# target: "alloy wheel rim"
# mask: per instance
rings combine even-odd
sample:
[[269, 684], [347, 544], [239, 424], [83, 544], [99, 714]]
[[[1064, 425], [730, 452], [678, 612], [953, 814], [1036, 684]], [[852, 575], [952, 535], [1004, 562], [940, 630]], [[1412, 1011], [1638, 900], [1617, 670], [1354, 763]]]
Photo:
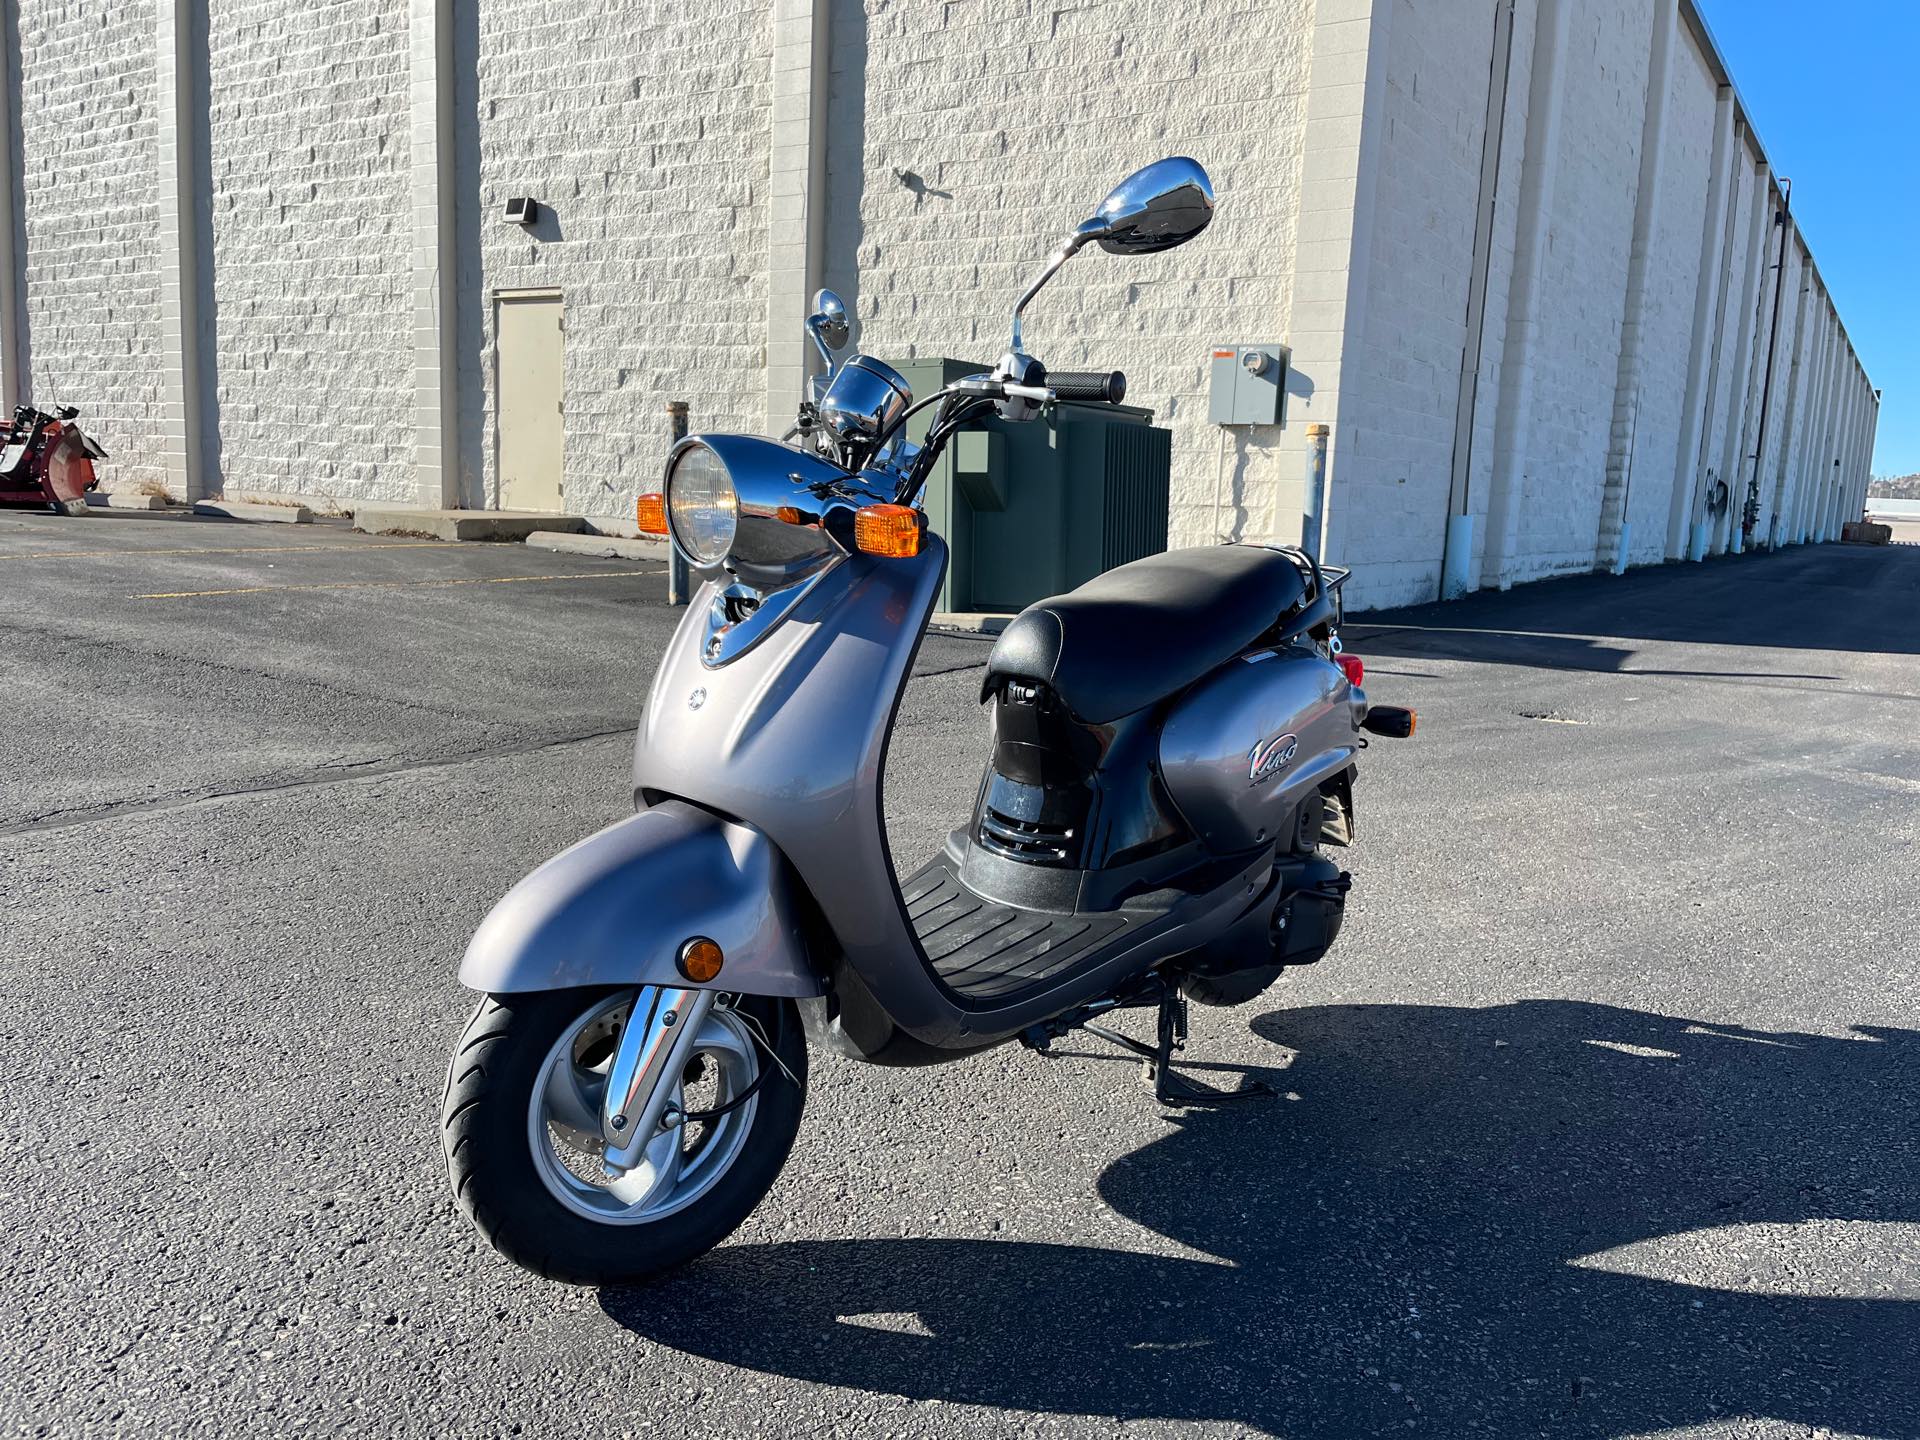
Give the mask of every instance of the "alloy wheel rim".
[[[528, 1139], [537, 1172], [550, 1194], [572, 1213], [601, 1224], [634, 1225], [658, 1221], [697, 1202], [732, 1168], [749, 1138], [760, 1096], [754, 1093], [725, 1115], [665, 1127], [647, 1144], [643, 1160], [623, 1176], [609, 1177], [604, 1171], [599, 1123], [607, 1070], [620, 1032], [642, 991], [608, 996], [582, 1014], [557, 1038], [540, 1065], [528, 1107]], [[670, 1081], [669, 1115], [716, 1109], [746, 1093], [761, 1073], [755, 1038], [746, 1018], [724, 1004], [715, 1004], [700, 1026], [687, 1067]]]

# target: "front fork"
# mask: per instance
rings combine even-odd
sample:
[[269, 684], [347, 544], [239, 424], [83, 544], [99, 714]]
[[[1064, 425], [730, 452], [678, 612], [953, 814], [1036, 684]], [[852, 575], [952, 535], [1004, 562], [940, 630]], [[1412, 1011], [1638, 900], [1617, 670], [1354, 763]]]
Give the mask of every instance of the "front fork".
[[610, 1064], [600, 1120], [601, 1135], [606, 1145], [604, 1163], [609, 1176], [622, 1176], [644, 1161], [648, 1145], [658, 1137], [675, 1084], [691, 1057], [697, 1037], [716, 999], [714, 991], [644, 985], [638, 992]]

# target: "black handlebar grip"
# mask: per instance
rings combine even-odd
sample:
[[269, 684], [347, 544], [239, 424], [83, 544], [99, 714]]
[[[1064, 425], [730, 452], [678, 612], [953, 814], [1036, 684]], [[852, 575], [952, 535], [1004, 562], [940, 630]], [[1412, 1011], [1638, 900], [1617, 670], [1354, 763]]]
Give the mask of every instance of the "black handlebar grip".
[[1121, 372], [1116, 370], [1109, 372], [1048, 372], [1045, 382], [1060, 400], [1120, 404], [1124, 399], [1127, 387], [1126, 376]]

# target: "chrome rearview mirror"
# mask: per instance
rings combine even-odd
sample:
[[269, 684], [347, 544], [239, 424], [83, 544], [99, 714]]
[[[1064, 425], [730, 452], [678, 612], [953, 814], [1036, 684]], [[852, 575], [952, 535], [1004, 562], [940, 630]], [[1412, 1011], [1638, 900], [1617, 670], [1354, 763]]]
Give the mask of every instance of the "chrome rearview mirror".
[[835, 367], [834, 353], [847, 345], [850, 334], [850, 323], [845, 304], [837, 294], [823, 287], [815, 293], [806, 326], [831, 375]]
[[1149, 254], [1173, 248], [1198, 235], [1211, 221], [1214, 203], [1210, 178], [1198, 163], [1184, 156], [1160, 160], [1127, 177], [1107, 195], [1090, 223], [1102, 226], [1096, 237], [1102, 249], [1115, 254]]
[[1196, 236], [1211, 222], [1214, 200], [1211, 182], [1202, 165], [1187, 157], [1166, 157], [1131, 174], [1110, 192], [1093, 216], [1080, 224], [1056, 249], [1043, 270], [1016, 303], [1013, 313], [1011, 351], [1016, 356], [1022, 353], [1021, 315], [1029, 302], [1069, 258], [1090, 242], [1097, 241], [1104, 250], [1116, 254], [1149, 254], [1173, 248]]

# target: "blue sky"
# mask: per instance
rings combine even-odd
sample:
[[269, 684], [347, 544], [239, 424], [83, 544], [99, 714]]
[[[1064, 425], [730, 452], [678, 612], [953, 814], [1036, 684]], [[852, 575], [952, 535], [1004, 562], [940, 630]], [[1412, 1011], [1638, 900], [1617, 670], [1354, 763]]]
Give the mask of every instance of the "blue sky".
[[1909, 0], [1833, 0], [1811, 8], [1802, 0], [1698, 0], [1775, 170], [1793, 180], [1792, 208], [1874, 385], [1884, 391], [1873, 468], [1875, 475], [1920, 472], [1920, 108], [1915, 104], [1914, 67], [1920, 60], [1920, 7]]

